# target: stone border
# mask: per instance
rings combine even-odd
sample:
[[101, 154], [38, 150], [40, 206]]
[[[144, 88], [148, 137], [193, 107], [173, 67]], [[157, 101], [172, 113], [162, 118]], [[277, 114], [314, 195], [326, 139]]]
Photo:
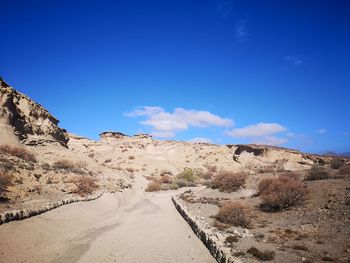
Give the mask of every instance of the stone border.
[[78, 197], [73, 197], [62, 200], [55, 203], [50, 203], [43, 207], [39, 208], [31, 209], [27, 209], [8, 211], [1, 214], [0, 215], [0, 225], [6, 223], [13, 221], [21, 220], [29, 218], [57, 208], [64, 205], [69, 204], [76, 202], [89, 201], [95, 200], [101, 197], [105, 192], [105, 190], [94, 195], [89, 196], [84, 198]]
[[204, 244], [210, 252], [212, 256], [216, 259], [218, 263], [239, 263], [243, 262], [237, 258], [235, 258], [231, 255], [230, 248], [225, 247], [223, 238], [220, 235], [222, 234], [213, 232], [211, 229], [206, 228], [204, 224], [194, 217], [185, 206], [181, 204], [179, 200], [176, 196], [172, 196], [172, 200], [177, 210], [184, 219], [189, 225], [197, 236]]

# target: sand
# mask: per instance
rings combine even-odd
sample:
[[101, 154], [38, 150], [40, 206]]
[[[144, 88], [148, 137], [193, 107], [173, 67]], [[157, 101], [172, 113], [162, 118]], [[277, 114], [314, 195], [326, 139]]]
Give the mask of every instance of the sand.
[[202, 243], [194, 234], [191, 229], [177, 212], [171, 201], [171, 197], [174, 192], [146, 193], [141, 189], [145, 183], [143, 178], [139, 178], [133, 188], [122, 193], [112, 194], [107, 194], [95, 201], [67, 205], [27, 220], [11, 222], [0, 227], [0, 262], [127, 262], [216, 262]]

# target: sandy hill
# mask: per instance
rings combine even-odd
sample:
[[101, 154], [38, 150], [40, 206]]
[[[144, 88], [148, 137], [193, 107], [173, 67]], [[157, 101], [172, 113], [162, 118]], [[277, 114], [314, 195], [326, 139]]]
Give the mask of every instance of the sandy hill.
[[102, 132], [98, 141], [67, 133], [64, 129], [58, 127], [59, 121], [55, 118], [43, 107], [4, 82], [0, 80], [0, 145], [16, 145], [22, 146], [17, 148], [1, 147], [0, 152], [0, 170], [11, 175], [14, 182], [7, 190], [6, 196], [12, 201], [14, 207], [25, 207], [40, 198], [45, 201], [60, 199], [65, 196], [75, 196], [78, 188], [79, 180], [90, 177], [97, 181], [101, 190], [117, 191], [129, 186], [135, 176], [156, 176], [166, 173], [174, 175], [179, 173], [185, 168], [190, 168], [197, 172], [203, 173], [209, 170], [226, 170], [234, 172], [242, 171], [252, 175], [251, 180], [256, 180], [255, 176], [259, 173], [309, 169], [314, 163], [327, 163], [331, 158], [305, 154], [298, 151], [283, 148], [259, 145], [221, 145], [164, 140], [157, 140], [146, 134], [139, 134], [132, 136], [113, 131]]

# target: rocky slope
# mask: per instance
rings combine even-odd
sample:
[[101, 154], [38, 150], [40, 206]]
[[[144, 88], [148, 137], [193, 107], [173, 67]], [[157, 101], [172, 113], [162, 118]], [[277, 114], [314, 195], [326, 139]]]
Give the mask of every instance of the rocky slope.
[[35, 102], [25, 95], [17, 91], [2, 80], [0, 80], [0, 130], [1, 142], [12, 143], [20, 141], [25, 144], [29, 145], [48, 142], [57, 142], [63, 145], [67, 145], [68, 138], [65, 130], [58, 127], [59, 121], [54, 117], [44, 108], [42, 106]]

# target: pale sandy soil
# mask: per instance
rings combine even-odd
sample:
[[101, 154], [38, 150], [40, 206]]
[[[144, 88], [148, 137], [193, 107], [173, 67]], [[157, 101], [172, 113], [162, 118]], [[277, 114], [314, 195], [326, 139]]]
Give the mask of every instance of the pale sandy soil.
[[187, 224], [177, 212], [171, 201], [172, 192], [146, 193], [141, 189], [146, 182], [140, 177], [133, 188], [122, 193], [106, 194], [100, 199], [89, 202], [67, 205], [38, 216], [21, 221], [11, 222], [0, 226], [0, 262], [112, 262], [216, 262], [202, 243], [197, 238]]

